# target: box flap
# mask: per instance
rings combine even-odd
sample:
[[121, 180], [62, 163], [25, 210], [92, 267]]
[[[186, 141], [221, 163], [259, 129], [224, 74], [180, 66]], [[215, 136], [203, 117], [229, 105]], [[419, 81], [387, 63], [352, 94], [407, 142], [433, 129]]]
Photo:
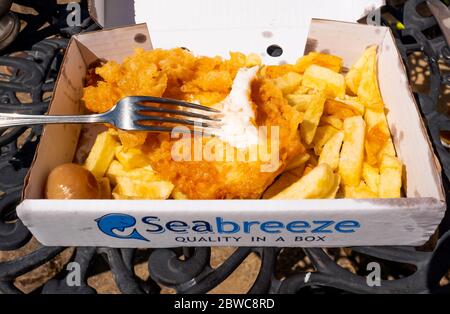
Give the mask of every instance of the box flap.
[[[259, 53], [267, 64], [293, 63], [303, 52], [311, 18], [320, 18], [354, 22], [385, 3], [385, 0], [318, 0], [312, 1], [282, 0], [278, 1], [266, 0], [229, 1], [215, 0], [138, 0], [132, 1], [110, 0], [91, 0], [91, 14], [101, 25], [107, 28], [138, 23], [147, 23], [151, 29], [152, 40], [155, 48], [186, 47], [199, 54], [212, 56], [217, 55], [228, 56], [230, 51], [238, 51], [246, 53]], [[267, 54], [267, 48], [272, 45], [279, 45], [283, 50], [283, 54], [279, 57], [274, 58]]]
[[92, 32], [74, 36], [74, 37], [86, 64], [88, 65], [100, 58], [110, 61], [122, 62], [124, 58], [128, 57], [132, 54], [134, 49], [140, 47], [148, 50], [152, 49], [152, 41], [146, 24], [139, 24], [133, 27], [120, 27], [103, 31]]

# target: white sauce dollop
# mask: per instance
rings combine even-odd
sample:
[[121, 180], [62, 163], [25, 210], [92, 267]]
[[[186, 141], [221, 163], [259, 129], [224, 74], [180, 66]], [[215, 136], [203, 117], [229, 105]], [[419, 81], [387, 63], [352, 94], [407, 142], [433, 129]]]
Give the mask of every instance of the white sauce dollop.
[[256, 114], [250, 99], [251, 95], [251, 84], [259, 69], [259, 65], [251, 68], [243, 68], [239, 70], [233, 82], [232, 89], [229, 95], [221, 102], [214, 106], [216, 108], [220, 110], [222, 115], [221, 120], [221, 128], [214, 133], [223, 141], [239, 149], [246, 148], [250, 146], [258, 144], [258, 131], [255, 122]]

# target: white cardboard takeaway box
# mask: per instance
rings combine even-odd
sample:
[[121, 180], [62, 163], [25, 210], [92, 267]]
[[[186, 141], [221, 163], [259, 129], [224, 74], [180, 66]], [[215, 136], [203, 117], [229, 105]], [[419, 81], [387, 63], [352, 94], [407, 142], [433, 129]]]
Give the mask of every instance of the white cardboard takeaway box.
[[[273, 201], [269, 200], [166, 201], [126, 201], [106, 200], [60, 201], [43, 199], [43, 190], [47, 176], [54, 167], [73, 160], [81, 126], [65, 125], [46, 126], [32, 168], [27, 179], [23, 201], [17, 209], [18, 215], [41, 243], [56, 246], [161, 247], [184, 246], [280, 246], [327, 247], [373, 245], [421, 245], [433, 234], [444, 215], [446, 206], [440, 175], [440, 167], [434, 155], [424, 126], [409, 86], [406, 74], [392, 35], [388, 28], [313, 19], [305, 51], [323, 51], [342, 56], [346, 66], [352, 65], [368, 45], [379, 44], [379, 67], [380, 89], [389, 112], [387, 116], [398, 155], [406, 166], [405, 191], [407, 198], [398, 199]], [[120, 61], [137, 47], [151, 48], [150, 35], [145, 24], [78, 35], [73, 37], [65, 57], [49, 112], [53, 114], [78, 114], [82, 107], [80, 100], [87, 67], [100, 58]], [[228, 47], [238, 51], [240, 47]]]
[[[265, 64], [276, 64], [284, 62], [294, 62], [303, 51], [308, 33], [311, 18], [327, 19], [350, 22], [354, 22], [368, 15], [376, 20], [373, 12], [385, 3], [385, 0], [252, 0], [119, 0], [90, 0], [90, 12], [97, 23], [106, 28], [110, 28], [134, 24], [147, 23], [150, 28], [154, 47], [163, 48], [171, 48], [175, 45], [181, 47], [186, 47], [201, 55], [217, 55], [228, 56], [230, 49], [238, 50], [244, 53], [257, 53], [261, 55]], [[284, 49], [283, 55], [279, 58], [271, 58], [267, 53], [267, 46], [278, 45]], [[220, 38], [220, 44], [214, 44]]]

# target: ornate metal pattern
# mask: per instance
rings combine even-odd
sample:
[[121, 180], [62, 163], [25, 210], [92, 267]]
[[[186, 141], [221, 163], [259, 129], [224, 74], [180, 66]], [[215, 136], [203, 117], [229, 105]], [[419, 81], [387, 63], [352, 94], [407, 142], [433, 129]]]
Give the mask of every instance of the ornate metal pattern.
[[[162, 286], [173, 288], [179, 293], [206, 293], [222, 282], [253, 252], [259, 256], [261, 264], [257, 277], [249, 293], [446, 293], [450, 293], [450, 285], [440, 287], [439, 282], [450, 268], [450, 242], [449, 221], [448, 216], [440, 228], [442, 235], [434, 252], [424, 252], [410, 247], [377, 247], [353, 248], [351, 254], [355, 260], [359, 260], [363, 268], [353, 273], [340, 266], [336, 261], [336, 250], [306, 249], [239, 248], [216, 269], [211, 266], [211, 248], [145, 250], [150, 278], [144, 281], [137, 276], [134, 267], [141, 251], [131, 249], [75, 248], [69, 261], [80, 264], [81, 285], [72, 287], [66, 283], [71, 272], [64, 270], [38, 288], [34, 293], [96, 293], [95, 289], [88, 285], [88, 278], [95, 273], [101, 255], [112, 273], [116, 285], [121, 292], [133, 294], [150, 294], [159, 293]], [[0, 64], [9, 74], [0, 78], [0, 111], [9, 112], [44, 113], [49, 101], [48, 92], [52, 91], [64, 48], [67, 42], [66, 36], [94, 27], [88, 20], [80, 27], [72, 29], [63, 29], [60, 15], [62, 11], [54, 1], [32, 1], [37, 9], [46, 6], [44, 18], [52, 21], [50, 28], [53, 33], [64, 34], [56, 39], [43, 39], [29, 47], [19, 38], [9, 50], [8, 54], [0, 58]], [[403, 8], [389, 6], [385, 9], [402, 21], [406, 28], [403, 32], [393, 28], [406, 64], [410, 53], [421, 50], [427, 58], [431, 71], [431, 86], [429, 94], [417, 94], [418, 99], [425, 117], [437, 151], [447, 174], [450, 174], [450, 159], [439, 138], [439, 131], [450, 127], [447, 116], [437, 112], [436, 105], [441, 85], [449, 85], [450, 77], [441, 75], [438, 65], [440, 58], [449, 64], [450, 56], [449, 49], [442, 37], [428, 38], [422, 33], [436, 24], [433, 18], [421, 17], [416, 11], [416, 7], [422, 0], [409, 0]], [[0, 191], [5, 192], [0, 197], [0, 251], [15, 250], [24, 246], [30, 239], [30, 234], [15, 215], [15, 207], [19, 201], [23, 180], [29, 166], [41, 132], [41, 128], [17, 128], [6, 132], [0, 129]], [[22, 293], [13, 283], [16, 278], [52, 260], [67, 248], [40, 247], [31, 253], [15, 260], [0, 263], [0, 293]], [[295, 254], [302, 258], [306, 256], [311, 263], [312, 272], [306, 269], [281, 279], [276, 277], [277, 266], [285, 254]], [[396, 277], [392, 280], [383, 280], [380, 287], [368, 287], [365, 276], [365, 265], [371, 261], [377, 261], [388, 268], [395, 268]], [[38, 28], [26, 32], [39, 35]], [[17, 143], [19, 136], [24, 144], [18, 147]], [[24, 0], [19, 2], [31, 5], [31, 1]], [[449, 185], [445, 179], [446, 191]], [[28, 101], [24, 102], [24, 92]], [[40, 26], [39, 18], [35, 25]]]

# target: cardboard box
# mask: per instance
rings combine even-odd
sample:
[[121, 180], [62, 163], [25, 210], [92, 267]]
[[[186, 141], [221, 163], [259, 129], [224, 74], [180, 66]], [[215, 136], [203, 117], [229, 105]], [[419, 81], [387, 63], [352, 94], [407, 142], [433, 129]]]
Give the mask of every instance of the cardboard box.
[[[24, 200], [17, 209], [20, 218], [42, 244], [53, 246], [159, 247], [188, 246], [235, 246], [324, 247], [380, 245], [421, 245], [433, 234], [444, 215], [446, 207], [439, 165], [431, 147], [426, 131], [408, 84], [408, 79], [393, 37], [388, 28], [313, 19], [305, 52], [313, 50], [332, 53], [344, 58], [346, 67], [352, 65], [368, 45], [379, 44], [379, 67], [380, 89], [389, 112], [387, 116], [397, 152], [406, 167], [405, 198], [397, 199], [272, 201], [268, 200], [188, 201], [163, 200], [133, 201], [101, 200], [61, 201], [43, 199], [43, 190], [48, 173], [58, 165], [73, 161], [81, 126], [65, 125], [46, 126], [33, 165], [28, 176], [23, 196]], [[153, 48], [146, 25], [132, 26], [74, 36], [68, 48], [56, 86], [54, 97], [49, 110], [49, 114], [79, 114], [82, 110], [81, 97], [87, 67], [100, 58], [119, 61], [132, 53], [135, 47]]]
[[[245, 53], [259, 53], [262, 57], [265, 64], [277, 64], [285, 62], [294, 62], [303, 52], [305, 46], [310, 24], [312, 18], [327, 19], [350, 22], [355, 22], [369, 14], [384, 4], [386, 0], [316, 0], [312, 1], [298, 0], [276, 0], [276, 6], [274, 0], [252, 0], [234, 1], [212, 0], [137, 0], [131, 1], [125, 0], [90, 0], [90, 11], [92, 16], [101, 27], [110, 28], [145, 23], [150, 27], [153, 45], [158, 48], [187, 47], [200, 55], [213, 56], [217, 55], [228, 56], [230, 48]], [[267, 47], [274, 44], [283, 48], [283, 55], [279, 58], [271, 58], [266, 52]], [[220, 44], [215, 43], [220, 39]]]

